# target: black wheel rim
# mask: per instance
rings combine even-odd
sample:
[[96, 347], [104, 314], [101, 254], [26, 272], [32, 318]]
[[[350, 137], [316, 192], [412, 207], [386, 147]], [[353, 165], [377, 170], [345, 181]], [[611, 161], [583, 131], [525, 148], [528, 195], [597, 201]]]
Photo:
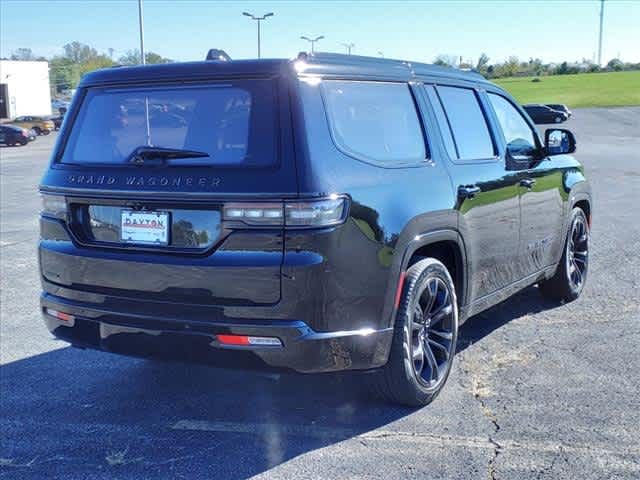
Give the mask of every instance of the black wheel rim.
[[579, 216], [573, 223], [567, 247], [567, 270], [570, 283], [574, 290], [580, 290], [584, 284], [588, 267], [588, 229], [585, 220]]
[[439, 278], [435, 277], [427, 280], [420, 292], [412, 314], [411, 349], [413, 363], [417, 378], [430, 387], [434, 387], [445, 377], [453, 356], [455, 324], [453, 298], [445, 282]]

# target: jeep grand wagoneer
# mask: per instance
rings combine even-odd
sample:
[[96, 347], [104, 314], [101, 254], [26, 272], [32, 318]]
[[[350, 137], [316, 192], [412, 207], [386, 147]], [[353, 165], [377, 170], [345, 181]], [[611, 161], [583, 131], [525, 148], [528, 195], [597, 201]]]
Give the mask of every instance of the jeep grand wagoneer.
[[460, 322], [536, 282], [545, 296], [568, 301], [578, 298], [587, 278], [591, 196], [581, 165], [574, 159], [575, 139], [568, 130], [550, 129], [541, 141], [531, 120], [506, 92], [475, 73], [410, 62], [330, 54], [303, 54], [293, 60], [210, 61], [104, 69], [83, 76], [40, 188], [43, 198], [39, 255], [43, 290], [41, 302], [45, 320], [52, 333], [76, 346], [125, 354], [211, 361], [219, 366], [282, 368], [306, 373], [362, 369], [386, 398], [403, 404], [422, 405], [431, 401], [444, 385], [451, 368]]

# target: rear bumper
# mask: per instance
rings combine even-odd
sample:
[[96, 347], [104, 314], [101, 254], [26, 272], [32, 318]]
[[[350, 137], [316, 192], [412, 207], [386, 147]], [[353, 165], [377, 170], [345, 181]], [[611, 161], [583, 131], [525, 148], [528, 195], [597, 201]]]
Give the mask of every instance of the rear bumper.
[[[198, 322], [167, 318], [152, 318], [143, 314], [126, 314], [96, 308], [90, 304], [86, 304], [44, 293], [41, 298], [43, 316], [48, 329], [57, 337], [77, 346], [133, 356], [151, 357], [201, 362], [229, 368], [286, 369], [304, 373], [314, 373], [347, 370], [362, 370], [380, 367], [387, 362], [392, 333], [392, 328], [377, 330], [368, 329], [317, 333], [304, 322], [295, 320], [288, 321], [280, 320], [254, 322], [250, 320], [215, 322], [217, 321]], [[282, 347], [264, 346], [223, 346], [216, 339], [216, 334], [228, 334], [277, 337], [282, 343]], [[66, 322], [44, 313], [47, 308], [73, 315], [74, 321]]]

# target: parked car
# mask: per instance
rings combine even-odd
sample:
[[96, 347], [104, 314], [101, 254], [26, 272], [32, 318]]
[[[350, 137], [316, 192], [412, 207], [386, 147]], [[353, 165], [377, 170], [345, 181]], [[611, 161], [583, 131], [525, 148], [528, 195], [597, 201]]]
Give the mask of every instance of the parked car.
[[566, 105], [562, 104], [545, 104], [551, 109], [565, 113], [569, 118], [572, 116], [572, 112]]
[[529, 115], [535, 124], [541, 124], [560, 123], [564, 122], [569, 118], [568, 114], [553, 109], [545, 105], [537, 105], [531, 104], [529, 105], [524, 105], [523, 108]]
[[11, 125], [0, 125], [0, 144], [4, 144], [10, 146], [25, 145], [36, 138], [33, 133], [26, 129]]
[[15, 118], [11, 123], [17, 126], [28, 129], [33, 129], [37, 135], [47, 135], [55, 129], [54, 122], [49, 119], [43, 117], [35, 116], [23, 116]]
[[[296, 60], [212, 61], [104, 69], [84, 75], [77, 96], [63, 129], [39, 188], [43, 197], [39, 259], [42, 286], [41, 309], [52, 334], [76, 346], [130, 355], [184, 358], [239, 368], [277, 368], [309, 373], [349, 370], [368, 371], [364, 377], [383, 397], [403, 405], [426, 405], [441, 391], [451, 370], [460, 325], [467, 319], [535, 283], [544, 297], [567, 302], [580, 296], [588, 273], [592, 195], [581, 164], [572, 156], [576, 141], [569, 130], [548, 129], [542, 141], [529, 117], [507, 92], [475, 73], [417, 63], [333, 54], [301, 54]], [[184, 105], [184, 122], [156, 122], [157, 105]], [[127, 109], [145, 99], [150, 108]]]

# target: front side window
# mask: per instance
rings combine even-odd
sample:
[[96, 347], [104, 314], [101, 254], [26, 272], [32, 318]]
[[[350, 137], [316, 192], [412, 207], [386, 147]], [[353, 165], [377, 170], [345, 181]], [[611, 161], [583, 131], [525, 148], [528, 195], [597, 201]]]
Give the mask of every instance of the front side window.
[[343, 152], [360, 159], [373, 161], [381, 164], [393, 166], [425, 160], [426, 152], [423, 133], [412, 95], [407, 84], [397, 83], [351, 81], [337, 81], [329, 80], [323, 82], [323, 92], [331, 130], [335, 143]]
[[437, 90], [451, 127], [460, 160], [488, 159], [495, 156], [493, 144], [486, 120], [474, 90], [467, 88], [439, 86]]
[[61, 158], [61, 163], [82, 164], [127, 164], [139, 148], [175, 149], [198, 152], [200, 156], [173, 159], [180, 165], [204, 165], [261, 166], [270, 165], [275, 161], [276, 103], [273, 82], [265, 80], [242, 81], [196, 85], [179, 85], [91, 88], [87, 91]]
[[516, 108], [506, 99], [500, 95], [489, 92], [488, 97], [497, 117], [503, 133], [506, 145], [509, 150], [516, 150], [521, 154], [531, 154], [536, 147], [536, 143], [534, 133], [524, 118]]

